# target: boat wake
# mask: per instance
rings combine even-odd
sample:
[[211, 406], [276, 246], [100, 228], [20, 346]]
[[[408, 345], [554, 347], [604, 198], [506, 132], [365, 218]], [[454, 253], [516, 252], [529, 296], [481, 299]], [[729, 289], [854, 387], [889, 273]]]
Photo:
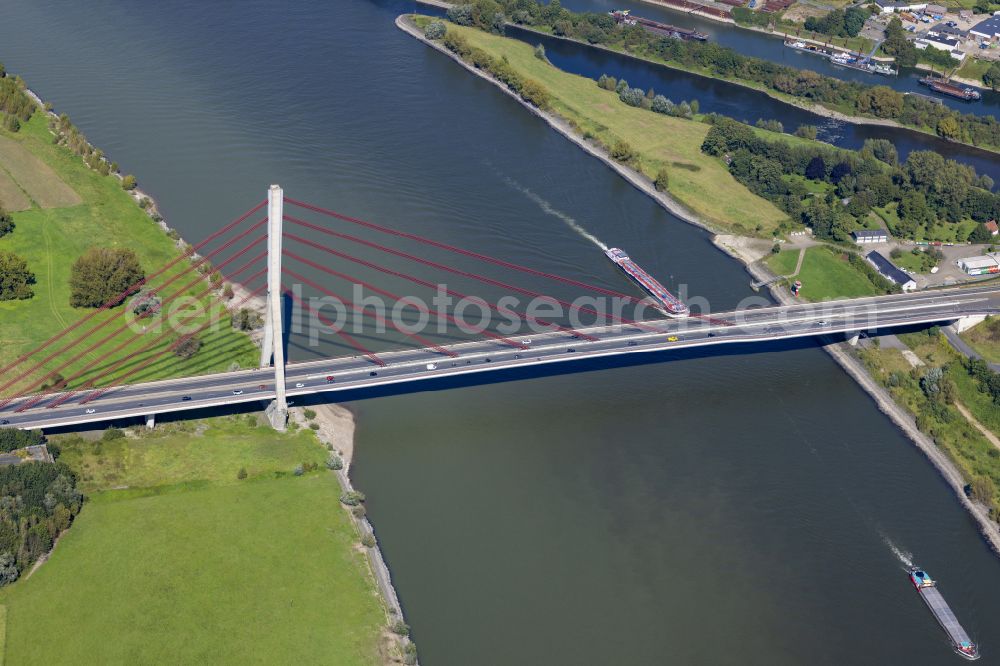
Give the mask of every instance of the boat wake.
[[883, 542], [884, 542], [902, 565], [908, 569], [913, 566], [912, 554], [902, 549], [898, 546], [886, 535], [883, 533], [881, 534]]
[[598, 246], [603, 251], [607, 251], [609, 248], [605, 243], [581, 226], [574, 218], [552, 206], [549, 202], [529, 189], [525, 187], [510, 177], [505, 177], [506, 183], [523, 194], [537, 205], [545, 213], [559, 219], [577, 234]]

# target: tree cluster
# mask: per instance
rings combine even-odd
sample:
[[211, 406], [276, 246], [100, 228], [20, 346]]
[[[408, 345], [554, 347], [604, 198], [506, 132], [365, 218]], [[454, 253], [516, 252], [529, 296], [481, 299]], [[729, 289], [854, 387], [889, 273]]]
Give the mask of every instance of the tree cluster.
[[22, 464], [0, 467], [0, 585], [13, 582], [40, 557], [50, 551], [56, 538], [68, 527], [81, 508], [83, 497], [76, 487], [76, 475], [62, 463], [27, 462]]
[[[955, 223], [967, 217], [980, 222], [1000, 217], [1000, 195], [991, 192], [993, 181], [985, 176], [978, 176], [971, 167], [945, 158], [933, 151], [913, 151], [901, 165], [894, 146], [888, 140], [867, 140], [860, 151], [838, 149], [824, 144], [794, 145], [781, 138], [761, 137], [748, 126], [726, 117], [710, 116], [713, 125], [702, 144], [702, 150], [711, 155], [728, 156], [729, 168], [734, 177], [754, 192], [772, 201], [796, 220], [811, 226], [817, 237], [840, 241], [849, 241], [849, 233], [873, 209], [896, 202], [899, 221], [890, 229], [897, 237], [914, 238], [919, 227], [941, 220]], [[833, 186], [826, 197], [814, 197], [801, 182], [784, 177], [796, 175]]]
[[25, 122], [29, 120], [37, 106], [26, 93], [24, 89], [24, 82], [18, 77], [10, 77], [5, 74], [0, 77], [0, 110], [6, 115], [5, 126], [8, 130], [15, 131], [20, 127], [20, 122]]
[[651, 88], [644, 92], [641, 88], [631, 88], [626, 80], [618, 80], [603, 73], [597, 82], [599, 87], [617, 92], [620, 100], [630, 106], [651, 110], [657, 113], [679, 117], [690, 118], [699, 112], [700, 106], [698, 100], [682, 101], [678, 104], [664, 96], [658, 94]]
[[805, 20], [804, 27], [808, 30], [832, 36], [843, 37], [857, 37], [871, 13], [867, 10], [859, 7], [849, 7], [847, 10], [836, 9], [820, 17], [809, 17]]
[[[847, 81], [745, 55], [713, 42], [688, 41], [655, 35], [640, 26], [619, 25], [605, 13], [576, 13], [563, 8], [558, 0], [543, 5], [536, 0], [476, 0], [455, 8], [467, 24], [495, 32], [492, 26], [497, 9], [515, 23], [549, 29], [556, 35], [618, 48], [643, 57], [662, 60], [686, 68], [707, 70], [713, 75], [759, 84], [775, 91], [859, 115], [893, 119], [905, 125], [934, 131], [953, 140], [980, 146], [1000, 147], [1000, 122], [992, 115], [964, 114], [919, 96], [905, 95], [888, 87]], [[914, 46], [906, 40], [896, 17], [890, 23], [884, 48], [895, 53], [900, 65], [915, 65], [917, 56]]]
[[70, 304], [74, 307], [100, 307], [108, 303], [116, 305], [122, 301], [128, 291], [136, 287], [146, 277], [134, 251], [126, 248], [113, 248], [91, 247], [72, 266], [70, 281]]
[[0, 429], [0, 451], [7, 452], [26, 447], [39, 445], [46, 442], [43, 432], [39, 430], [25, 431], [14, 428], [6, 427]]
[[540, 109], [547, 110], [551, 105], [551, 100], [549, 92], [535, 80], [524, 77], [513, 68], [505, 57], [498, 60], [486, 52], [476, 47], [472, 47], [465, 38], [453, 31], [447, 31], [442, 41], [444, 46], [477, 68], [489, 73], [495, 78], [505, 84], [525, 101]]
[[12, 233], [15, 227], [12, 216], [1, 208], [0, 209], [0, 238], [10, 233]]

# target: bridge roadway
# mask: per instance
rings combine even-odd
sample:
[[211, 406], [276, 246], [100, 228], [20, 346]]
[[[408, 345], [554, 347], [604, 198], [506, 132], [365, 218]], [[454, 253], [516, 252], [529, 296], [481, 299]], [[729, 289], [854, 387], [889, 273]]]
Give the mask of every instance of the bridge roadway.
[[[713, 322], [697, 318], [644, 320], [640, 326], [630, 325], [591, 327], [580, 330], [597, 340], [580, 339], [559, 331], [514, 335], [510, 339], [524, 344], [520, 349], [492, 339], [443, 346], [459, 356], [451, 358], [429, 348], [377, 353], [387, 366], [381, 367], [362, 355], [288, 364], [285, 371], [288, 397], [369, 388], [453, 376], [625, 354], [664, 351], [730, 343], [748, 343], [855, 332], [955, 320], [963, 316], [1000, 314], [1000, 284], [984, 287], [923, 292], [900, 295], [749, 309], [712, 315]], [[273, 369], [264, 368], [113, 387], [90, 403], [78, 403], [89, 393], [84, 391], [61, 405], [46, 408], [62, 394], [55, 394], [20, 414], [15, 410], [29, 399], [17, 400], [0, 411], [0, 424], [24, 429], [66, 426], [274, 399]]]

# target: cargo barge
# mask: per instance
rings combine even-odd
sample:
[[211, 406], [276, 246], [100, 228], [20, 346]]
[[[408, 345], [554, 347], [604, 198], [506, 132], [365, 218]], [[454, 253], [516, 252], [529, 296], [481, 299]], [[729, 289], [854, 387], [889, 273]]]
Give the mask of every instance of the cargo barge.
[[919, 83], [928, 87], [933, 91], [967, 101], [977, 101], [981, 99], [981, 93], [973, 88], [969, 87], [963, 87], [952, 84], [947, 80], [928, 76], [919, 79]]
[[692, 29], [683, 28], [636, 16], [632, 16], [629, 10], [615, 10], [608, 13], [619, 25], [640, 25], [649, 31], [663, 36], [687, 40], [704, 41], [708, 40], [708, 35]]
[[667, 316], [679, 318], [687, 317], [689, 313], [688, 307], [678, 298], [672, 294], [658, 281], [650, 275], [633, 261], [620, 248], [611, 248], [605, 251], [606, 256], [614, 263], [631, 279], [653, 298], [657, 308]]
[[948, 636], [956, 653], [968, 660], [976, 660], [980, 658], [977, 645], [973, 643], [936, 587], [936, 582], [930, 578], [928, 574], [917, 567], [911, 567], [909, 571], [911, 582]]

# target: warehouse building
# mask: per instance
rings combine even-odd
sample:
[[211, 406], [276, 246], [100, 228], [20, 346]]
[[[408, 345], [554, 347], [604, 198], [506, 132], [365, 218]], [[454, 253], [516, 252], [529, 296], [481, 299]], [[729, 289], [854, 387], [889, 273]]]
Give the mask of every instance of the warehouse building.
[[993, 253], [974, 257], [964, 258], [957, 261], [957, 265], [970, 276], [994, 274], [1000, 273], [1000, 253]]
[[898, 284], [900, 289], [904, 291], [912, 291], [917, 288], [917, 282], [896, 265], [887, 259], [879, 251], [873, 250], [864, 256], [868, 261], [879, 273], [884, 278]]

